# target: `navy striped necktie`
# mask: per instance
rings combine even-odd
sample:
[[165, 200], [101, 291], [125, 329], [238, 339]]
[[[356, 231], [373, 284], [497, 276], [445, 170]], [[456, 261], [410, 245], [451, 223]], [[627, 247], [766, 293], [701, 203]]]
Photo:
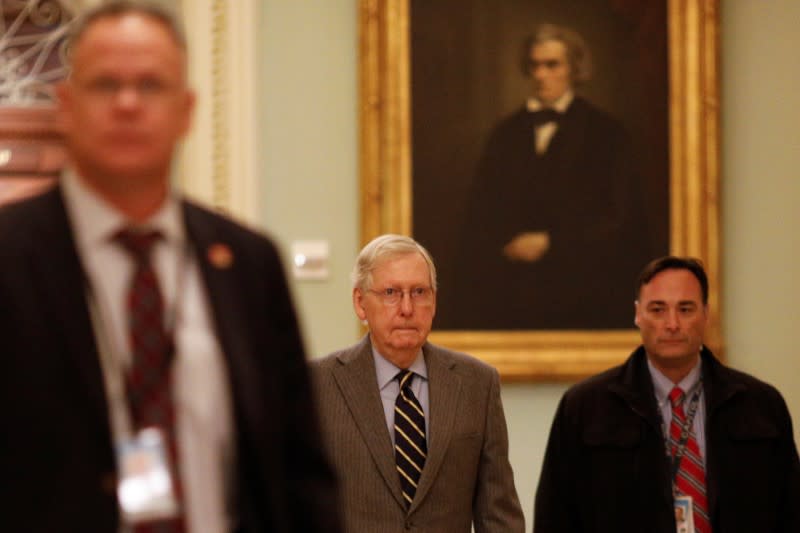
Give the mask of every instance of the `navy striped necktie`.
[[401, 483], [404, 500], [408, 508], [413, 500], [427, 455], [427, 448], [425, 432], [425, 418], [421, 405], [413, 393], [410, 386], [415, 374], [408, 370], [402, 370], [396, 377], [400, 384], [400, 390], [395, 403], [394, 429], [395, 433], [395, 454], [397, 468]]

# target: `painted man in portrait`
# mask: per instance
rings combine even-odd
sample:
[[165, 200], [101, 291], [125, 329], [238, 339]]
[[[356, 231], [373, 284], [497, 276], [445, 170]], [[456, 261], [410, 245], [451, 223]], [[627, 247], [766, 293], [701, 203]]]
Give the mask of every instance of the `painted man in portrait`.
[[448, 310], [450, 321], [459, 329], [604, 329], [629, 327], [630, 309], [626, 299], [615, 294], [634, 277], [638, 266], [649, 258], [641, 195], [641, 177], [635, 164], [629, 135], [619, 121], [578, 95], [575, 89], [592, 75], [590, 54], [580, 35], [568, 28], [547, 24], [540, 26], [524, 47], [524, 67], [531, 80], [532, 94], [523, 107], [499, 122], [492, 130], [479, 163], [468, 202], [459, 249], [455, 292], [469, 294], [469, 301], [480, 305], [460, 305]]

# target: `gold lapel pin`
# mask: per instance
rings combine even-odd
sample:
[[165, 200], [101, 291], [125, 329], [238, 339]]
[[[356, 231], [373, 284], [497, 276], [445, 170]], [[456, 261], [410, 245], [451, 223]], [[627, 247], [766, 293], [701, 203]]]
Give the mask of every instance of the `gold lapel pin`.
[[209, 246], [207, 251], [208, 259], [213, 266], [219, 269], [228, 269], [233, 263], [234, 257], [230, 247], [225, 244], [220, 243], [216, 243]]

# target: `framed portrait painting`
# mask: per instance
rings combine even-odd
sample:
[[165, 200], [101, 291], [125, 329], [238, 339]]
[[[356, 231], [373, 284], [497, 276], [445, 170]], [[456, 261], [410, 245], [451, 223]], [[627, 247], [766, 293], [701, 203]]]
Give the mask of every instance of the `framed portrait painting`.
[[362, 239], [366, 241], [381, 233], [410, 234], [432, 252], [438, 271], [437, 313], [431, 340], [478, 356], [497, 367], [506, 379], [569, 380], [589, 375], [622, 361], [639, 341], [633, 325], [636, 275], [649, 260], [667, 254], [695, 256], [705, 263], [711, 282], [709, 346], [721, 351], [718, 297], [718, 170], [717, 5], [715, 1], [539, 0], [360, 0], [360, 22]]

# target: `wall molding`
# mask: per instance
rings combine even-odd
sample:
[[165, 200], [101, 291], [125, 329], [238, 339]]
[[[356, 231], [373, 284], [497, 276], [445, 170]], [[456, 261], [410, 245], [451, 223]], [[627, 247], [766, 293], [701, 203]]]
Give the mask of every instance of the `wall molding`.
[[256, 158], [255, 82], [256, 70], [255, 50], [256, 46], [255, 26], [257, 5], [255, 0], [194, 0], [181, 3], [189, 49], [189, 72], [190, 82], [197, 94], [194, 125], [182, 148], [178, 168], [180, 186], [191, 197], [249, 224], [257, 225], [260, 218], [260, 208]]

